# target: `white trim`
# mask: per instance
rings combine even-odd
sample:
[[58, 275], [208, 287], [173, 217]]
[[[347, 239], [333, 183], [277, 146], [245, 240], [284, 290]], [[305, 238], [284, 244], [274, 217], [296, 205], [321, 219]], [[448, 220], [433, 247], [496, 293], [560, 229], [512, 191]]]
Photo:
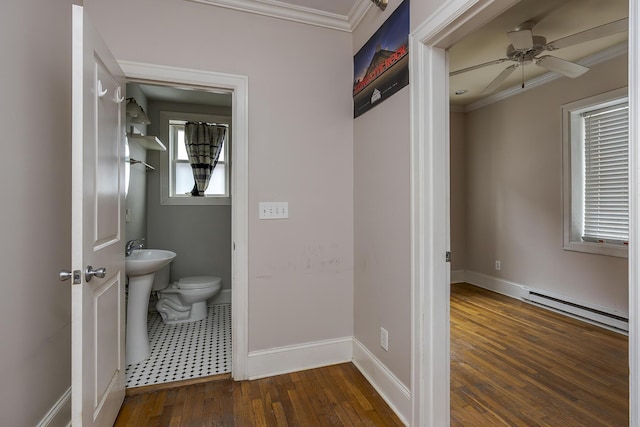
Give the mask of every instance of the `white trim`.
[[465, 271], [465, 282], [500, 294], [515, 298], [522, 299], [526, 298], [528, 295], [528, 288], [524, 285], [513, 282], [503, 279], [471, 271]]
[[640, 8], [637, 1], [630, 1], [629, 6], [629, 45], [628, 72], [629, 108], [630, 155], [629, 153], [630, 171], [630, 240], [635, 243], [630, 246], [628, 257], [629, 273], [629, 348], [630, 388], [629, 392], [630, 422], [630, 427], [640, 427], [640, 421], [640, 326], [640, 274], [638, 270], [640, 263], [640, 253], [637, 249], [640, 238], [640, 193], [640, 176], [638, 168], [640, 167], [640, 151], [637, 146], [640, 139], [640, 68], [638, 64], [640, 49]]
[[170, 164], [171, 152], [174, 148], [172, 144], [169, 130], [170, 120], [174, 119], [190, 121], [198, 121], [222, 124], [226, 124], [231, 128], [233, 119], [231, 116], [222, 114], [208, 114], [184, 112], [168, 111], [163, 110], [159, 112], [159, 118], [160, 126], [159, 135], [161, 140], [164, 141], [167, 149], [163, 151], [159, 151], [160, 171], [160, 204], [168, 206], [217, 206], [232, 205], [232, 189], [229, 183], [231, 176], [230, 172], [233, 164], [233, 160], [230, 155], [233, 151], [234, 140], [231, 132], [225, 143], [225, 184], [228, 195], [226, 197], [222, 196], [212, 197], [182, 197], [170, 196], [171, 192], [171, 187], [176, 183], [170, 183], [170, 178], [175, 172], [173, 164]]
[[248, 78], [243, 76], [165, 66], [127, 61], [118, 61], [127, 78], [142, 81], [162, 82], [170, 85], [176, 83], [196, 86], [202, 88], [210, 88], [227, 89], [232, 91], [232, 133], [234, 137], [234, 154], [231, 181], [234, 194], [232, 208], [232, 239], [234, 248], [232, 258], [232, 375], [235, 380], [247, 379], [248, 347], [248, 166]]
[[448, 67], [445, 50], [466, 34], [483, 24], [513, 4], [517, 0], [448, 0], [410, 34], [410, 104], [411, 126], [411, 241], [412, 352], [411, 369], [412, 411], [412, 425], [423, 427], [448, 426], [450, 417], [449, 295], [450, 272], [444, 256], [449, 247], [449, 178], [448, 174], [449, 156], [449, 122]]
[[580, 131], [582, 120], [579, 113], [596, 108], [601, 108], [606, 105], [615, 104], [628, 99], [628, 88], [624, 87], [562, 105], [562, 146], [563, 150], [562, 163], [563, 249], [565, 250], [626, 258], [628, 258], [628, 246], [616, 245], [582, 241], [582, 235], [584, 212], [584, 151], [585, 145], [583, 132]]
[[355, 338], [353, 338], [353, 363], [367, 380], [375, 389], [396, 414], [405, 425], [409, 425], [408, 419], [411, 419], [411, 391], [381, 362], [361, 343]]
[[209, 306], [221, 304], [230, 304], [232, 300], [232, 290], [230, 289], [222, 289], [214, 298], [208, 301]]
[[[527, 81], [524, 89], [519, 85], [506, 89], [467, 105], [463, 107], [459, 106], [464, 112], [468, 112], [473, 111], [497, 102], [501, 101], [510, 97], [541, 86], [557, 79], [565, 77], [557, 73], [549, 72]], [[611, 47], [602, 51], [584, 58], [576, 62], [584, 66], [589, 67], [602, 63], [628, 53], [628, 42], [624, 41]]]
[[39, 427], [59, 427], [71, 425], [71, 387], [69, 387], [61, 396], [58, 400], [36, 426]]
[[341, 363], [350, 362], [352, 358], [352, 337], [345, 337], [336, 339], [313, 342], [270, 349], [250, 352], [248, 356], [248, 376], [250, 380], [283, 374]]
[[[351, 32], [355, 27], [350, 20], [353, 19], [356, 24], [360, 22], [362, 16], [368, 8], [362, 12], [363, 7], [358, 4], [349, 12], [354, 14], [347, 17], [347, 16], [291, 4], [274, 0], [185, 0], [188, 1], [231, 9], [254, 14], [265, 16], [336, 30], [347, 32]], [[360, 0], [360, 3], [366, 2], [371, 3], [367, 0]]]

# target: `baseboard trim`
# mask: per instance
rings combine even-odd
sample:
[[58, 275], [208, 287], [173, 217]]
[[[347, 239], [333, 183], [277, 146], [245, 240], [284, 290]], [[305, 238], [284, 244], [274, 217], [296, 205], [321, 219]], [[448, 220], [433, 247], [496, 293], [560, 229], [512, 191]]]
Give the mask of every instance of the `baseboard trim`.
[[479, 287], [498, 293], [508, 296], [520, 299], [523, 299], [528, 296], [528, 288], [525, 286], [517, 283], [502, 279], [479, 273], [468, 271], [464, 271], [464, 281]]
[[[623, 334], [628, 334], [628, 318], [628, 314], [604, 307], [583, 302], [567, 296], [544, 290], [529, 287], [525, 285], [512, 282], [480, 273], [464, 271], [464, 281], [475, 286], [518, 299], [561, 314]], [[558, 300], [557, 304], [552, 301], [543, 302], [531, 297], [530, 292], [549, 296]], [[622, 319], [627, 319], [625, 322], [589, 312], [588, 308]]]
[[353, 363], [359, 370], [367, 380], [377, 391], [392, 409], [405, 425], [409, 425], [408, 421], [411, 417], [411, 391], [383, 364], [361, 343], [355, 338], [353, 338]]
[[37, 425], [37, 427], [65, 427], [71, 425], [71, 387], [69, 387]]
[[451, 283], [461, 283], [465, 282], [465, 271], [463, 270], [453, 270], [455, 271], [451, 271]]
[[219, 304], [230, 304], [231, 302], [231, 289], [222, 289], [215, 297], [208, 301], [208, 306], [218, 305]]
[[251, 380], [277, 375], [336, 364], [350, 362], [353, 354], [352, 337], [345, 337], [336, 339], [313, 342], [264, 350], [249, 352], [248, 359], [247, 377]]

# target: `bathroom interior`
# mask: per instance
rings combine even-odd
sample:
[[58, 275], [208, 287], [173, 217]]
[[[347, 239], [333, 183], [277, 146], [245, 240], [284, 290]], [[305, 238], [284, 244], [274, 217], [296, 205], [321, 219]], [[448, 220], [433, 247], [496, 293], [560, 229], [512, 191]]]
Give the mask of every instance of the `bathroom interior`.
[[[124, 258], [130, 262], [150, 249], [160, 249], [176, 255], [167, 264], [151, 275], [152, 285], [144, 291], [138, 276], [133, 278], [133, 266], [128, 273], [126, 387], [131, 388], [192, 379], [231, 372], [231, 196], [229, 169], [232, 149], [230, 130], [232, 94], [223, 92], [211, 92], [134, 82], [128, 82], [127, 87], [128, 107], [139, 106], [145, 114], [142, 120], [127, 107], [127, 121], [129, 176], [125, 216], [127, 241], [134, 241], [132, 254]], [[212, 123], [227, 128], [222, 152], [205, 197], [188, 196], [179, 188], [174, 189], [176, 197], [171, 197], [169, 181], [179, 174], [180, 168], [191, 173], [188, 161], [173, 167], [170, 163], [170, 132], [174, 132], [172, 138], [182, 137], [175, 125], [185, 121]], [[207, 296], [206, 301], [192, 305], [182, 297], [193, 292]], [[193, 321], [196, 304], [204, 319]], [[139, 334], [134, 333], [137, 317], [140, 328], [147, 328]], [[200, 289], [201, 285], [208, 289], [203, 293]], [[140, 346], [147, 339], [149, 344]]]

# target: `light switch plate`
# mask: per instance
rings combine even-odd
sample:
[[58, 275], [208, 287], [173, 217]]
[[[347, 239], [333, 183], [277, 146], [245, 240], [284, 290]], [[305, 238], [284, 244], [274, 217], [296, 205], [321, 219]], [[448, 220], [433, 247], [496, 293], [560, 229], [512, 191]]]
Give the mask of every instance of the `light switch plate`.
[[259, 219], [288, 219], [288, 202], [259, 202]]

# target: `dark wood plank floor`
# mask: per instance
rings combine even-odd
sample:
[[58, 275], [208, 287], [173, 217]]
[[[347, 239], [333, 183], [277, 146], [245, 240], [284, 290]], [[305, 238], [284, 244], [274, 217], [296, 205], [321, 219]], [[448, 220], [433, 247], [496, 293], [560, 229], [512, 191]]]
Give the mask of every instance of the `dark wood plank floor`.
[[[625, 336], [466, 284], [452, 285], [451, 306], [451, 426], [628, 426], [628, 341]], [[355, 367], [349, 363], [251, 381], [234, 382], [229, 378], [127, 396], [115, 426], [402, 426], [401, 422]]]
[[226, 379], [160, 390], [152, 392], [127, 396], [114, 426], [252, 426], [399, 426], [403, 424], [352, 363], [347, 363], [251, 381], [236, 382]]
[[623, 335], [581, 322], [520, 301], [464, 284], [452, 285], [451, 300], [451, 426], [627, 426], [629, 422], [628, 413], [628, 339]]

